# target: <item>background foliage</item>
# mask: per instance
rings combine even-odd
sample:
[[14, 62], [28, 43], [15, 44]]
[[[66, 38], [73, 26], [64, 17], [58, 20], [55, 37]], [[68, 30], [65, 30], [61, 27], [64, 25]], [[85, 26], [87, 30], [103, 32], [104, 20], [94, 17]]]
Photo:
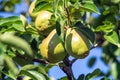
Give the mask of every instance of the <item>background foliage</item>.
[[[93, 44], [93, 48], [97, 47], [97, 46], [101, 47], [103, 51], [101, 59], [106, 65], [110, 67], [109, 71], [107, 73], [103, 73], [100, 69], [97, 69], [92, 72], [87, 74], [87, 75], [82, 74], [77, 78], [72, 78], [79, 80], [88, 80], [95, 77], [103, 76], [101, 80], [110, 80], [109, 76], [113, 76], [114, 80], [120, 79], [120, 26], [120, 0], [37, 0], [37, 2], [35, 8], [33, 12], [38, 12], [38, 11], [46, 9], [52, 11], [54, 14], [51, 20], [55, 21], [57, 26], [56, 27], [58, 33], [62, 40], [63, 36], [62, 33], [64, 32], [63, 29], [65, 25], [76, 26], [80, 28], [81, 32], [83, 32], [89, 39]], [[0, 79], [3, 80], [14, 80], [18, 79], [19, 80], [24, 78], [24, 76], [28, 76], [36, 80], [51, 80], [50, 76], [48, 76], [48, 72], [50, 68], [57, 65], [58, 66], [63, 67], [64, 63], [54, 64], [50, 64], [45, 61], [40, 54], [39, 51], [38, 47], [41, 42], [44, 38], [44, 36], [40, 35], [38, 31], [36, 29], [34, 23], [35, 22], [34, 18], [30, 17], [30, 16], [27, 9], [26, 11], [21, 11], [19, 16], [15, 16], [7, 17], [0, 16]], [[0, 0], [0, 12], [5, 13], [10, 13], [14, 14], [16, 5], [20, 4], [21, 3], [26, 3], [26, 9], [31, 4], [32, 0]], [[88, 62], [88, 66], [91, 67], [93, 66], [96, 60], [96, 57], [92, 57]], [[59, 80], [67, 80], [68, 77], [64, 76]], [[62, 6], [63, 9], [66, 9], [62, 11], [58, 9], [58, 6]], [[70, 16], [71, 14], [71, 18], [65, 18]], [[66, 16], [63, 14], [64, 13], [68, 14]], [[71, 61], [76, 61], [76, 58]], [[64, 6], [63, 2], [64, 2], [66, 6]], [[53, 9], [49, 9], [50, 6]], [[60, 16], [57, 19], [56, 16]], [[36, 61], [37, 65], [34, 64]], [[97, 14], [97, 16], [94, 15]], [[54, 5], [49, 5], [52, 4]], [[26, 18], [27, 20], [24, 19]]]

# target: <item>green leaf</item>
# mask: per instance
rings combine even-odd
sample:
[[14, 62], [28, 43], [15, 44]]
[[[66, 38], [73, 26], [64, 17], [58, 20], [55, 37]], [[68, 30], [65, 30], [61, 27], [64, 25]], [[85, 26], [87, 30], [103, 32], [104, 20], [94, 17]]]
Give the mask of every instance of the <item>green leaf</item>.
[[99, 80], [112, 80], [108, 78], [109, 77], [105, 77]]
[[93, 72], [86, 75], [85, 80], [91, 80], [89, 79], [94, 78], [100, 75], [101, 73], [100, 69], [95, 69]]
[[[38, 71], [28, 71], [29, 73], [33, 75], [36, 79], [37, 80], [47, 80], [45, 78], [42, 74], [37, 72]], [[34, 78], [33, 77], [33, 79], [34, 79]]]
[[109, 21], [104, 21], [103, 24], [105, 25], [102, 25], [98, 26], [95, 30], [96, 32], [103, 31], [106, 33], [108, 33], [112, 31], [113, 31], [114, 27], [115, 29], [115, 25], [113, 25], [113, 23]]
[[3, 26], [4, 25], [13, 23], [17, 21], [20, 21], [20, 18], [15, 16], [10, 17], [4, 18], [0, 20], [0, 26]]
[[82, 1], [85, 3], [93, 3], [93, 0], [84, 0], [86, 1]]
[[111, 64], [111, 74], [113, 75], [114, 79], [117, 79], [118, 74], [117, 71], [117, 62], [116, 64], [115, 62]]
[[19, 71], [17, 67], [14, 63], [13, 61], [9, 56], [5, 55], [4, 56], [4, 60], [8, 68], [9, 68], [10, 74], [7, 74], [14, 79], [17, 77]]
[[65, 76], [63, 77], [57, 80], [68, 80], [67, 76]]
[[38, 12], [42, 10], [51, 10], [52, 6], [52, 5], [51, 1], [47, 1], [47, 0], [46, 1], [42, 0], [37, 0], [35, 4], [35, 8], [33, 9], [33, 13], [34, 13]]
[[38, 72], [43, 74], [47, 76], [47, 74], [45, 70], [45, 67], [41, 66], [43, 65], [36, 66], [32, 64], [30, 64], [23, 66], [20, 70], [20, 71], [24, 70], [27, 71], [31, 70], [38, 71]]
[[36, 71], [32, 70], [26, 71], [27, 70], [23, 70], [19, 73], [22, 74], [24, 77], [26, 75], [27, 76], [34, 80], [46, 80], [43, 74], [40, 73]]
[[114, 31], [112, 32], [111, 32], [107, 34], [104, 35], [104, 38], [109, 42], [113, 44], [118, 46], [119, 47], [120, 47], [119, 38], [116, 32]]
[[2, 32], [9, 31], [17, 31], [15, 30], [20, 31], [25, 31], [23, 24], [20, 18], [20, 17], [13, 16], [11, 17], [4, 18], [0, 20], [0, 28], [2, 28]]
[[83, 74], [79, 75], [79, 76], [77, 80], [84, 80], [85, 76], [86, 75]]
[[94, 57], [90, 58], [90, 60], [88, 61], [88, 65], [90, 68], [94, 65], [96, 61], [96, 57]]
[[80, 9], [84, 11], [93, 12], [95, 13], [100, 14], [97, 9], [96, 5], [90, 2], [91, 3], [88, 2], [86, 3], [84, 3], [80, 5]]
[[95, 35], [93, 31], [87, 27], [80, 27], [79, 29], [91, 42], [94, 43], [95, 39]]
[[114, 53], [116, 57], [119, 57], [120, 55], [120, 48], [119, 48], [114, 52], [116, 53]]
[[22, 67], [23, 66], [29, 64], [33, 64], [33, 60], [32, 62], [31, 59], [26, 59], [28, 58], [24, 59], [22, 58], [15, 56], [17, 57], [14, 57], [12, 58], [16, 64], [17, 64]]
[[5, 43], [5, 44], [13, 46], [23, 50], [27, 53], [25, 54], [32, 58], [33, 57], [34, 57], [32, 50], [29, 44], [24, 40], [10, 33], [3, 33], [5, 34], [1, 34], [0, 37], [0, 42]]

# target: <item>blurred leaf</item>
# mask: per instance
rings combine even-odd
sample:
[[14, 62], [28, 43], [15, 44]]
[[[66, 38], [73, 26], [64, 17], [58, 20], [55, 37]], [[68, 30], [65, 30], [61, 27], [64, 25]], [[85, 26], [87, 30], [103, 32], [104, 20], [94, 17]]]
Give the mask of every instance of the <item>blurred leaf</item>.
[[0, 42], [10, 45], [11, 45], [20, 49], [24, 50], [26, 52], [26, 56], [27, 55], [32, 58], [33, 57], [33, 53], [31, 48], [29, 44], [24, 40], [10, 33], [3, 33], [5, 34], [1, 34], [0, 37]]
[[110, 71], [113, 76], [115, 80], [120, 79], [120, 64], [117, 62], [112, 62], [112, 64], [110, 66]]
[[79, 76], [77, 80], [84, 80], [85, 76], [86, 75], [83, 74], [79, 75]]
[[89, 79], [94, 78], [100, 75], [101, 73], [100, 69], [95, 69], [93, 72], [86, 75], [85, 80], [91, 80]]
[[[36, 79], [37, 80], [47, 80], [45, 78], [42, 74], [37, 72], [38, 71], [28, 71], [29, 73], [33, 75]], [[33, 77], [33, 79], [34, 79], [34, 78]]]
[[6, 30], [11, 30], [12, 32], [12, 30], [16, 31], [14, 30], [21, 31], [25, 31], [24, 27], [21, 20], [20, 21], [20, 17], [13, 16], [11, 17], [4, 18], [0, 20], [0, 28], [4, 28], [2, 30], [2, 32], [8, 31]]
[[4, 60], [8, 68], [9, 68], [10, 74], [7, 74], [14, 79], [16, 79], [17, 75], [18, 75], [18, 71], [19, 71], [17, 67], [9, 56], [5, 55], [4, 56]]
[[6, 25], [7, 24], [11, 24], [17, 21], [20, 21], [20, 18], [15, 16], [11, 16], [13, 17], [4, 18], [0, 20], [0, 26]]
[[91, 4], [91, 0], [90, 2], [86, 2], [80, 5], [80, 9], [84, 11], [93, 12], [98, 13], [96, 14], [100, 14], [97, 9], [96, 5], [92, 3]]
[[25, 71], [33, 70], [43, 74], [47, 76], [47, 73], [45, 71], [45, 67], [42, 67], [42, 65], [36, 66], [32, 64], [28, 64], [28, 65], [23, 66], [20, 71], [24, 70]]
[[28, 25], [25, 27], [27, 32], [30, 34], [38, 34], [38, 32], [36, 28], [29, 24], [30, 25]]
[[46, 1], [48, 0], [45, 1], [41, 0], [37, 0], [35, 4], [35, 8], [33, 9], [33, 13], [38, 12], [42, 10], [51, 10], [52, 6], [52, 5], [51, 1]]
[[29, 71], [23, 70], [22, 69], [21, 74], [25, 76], [25, 75], [29, 77], [34, 80], [46, 80], [43, 74], [40, 73], [36, 71], [32, 70], [27, 70]]
[[101, 80], [112, 80], [107, 77], [105, 77], [100, 79]]
[[117, 62], [116, 64], [115, 62], [111, 64], [111, 73], [113, 76], [115, 80], [117, 80], [118, 75], [119, 77], [117, 67]]
[[67, 76], [65, 76], [63, 77], [57, 80], [68, 80]]
[[120, 55], [120, 48], [119, 48], [115, 51], [114, 55], [115, 53], [115, 56], [119, 57]]
[[31, 59], [25, 58], [23, 56], [23, 58], [16, 56], [17, 57], [13, 57], [14, 62], [18, 65], [22, 67], [23, 66], [29, 64], [33, 64], [33, 60], [32, 62]]
[[105, 24], [103, 25], [98, 26], [95, 30], [96, 32], [103, 31], [106, 33], [108, 33], [112, 31], [113, 31], [113, 30], [115, 27], [116, 26], [111, 23], [113, 22], [107, 21], [102, 22]]
[[76, 1], [72, 0], [73, 3], [74, 1], [74, 5], [73, 5], [76, 9], [80, 9], [79, 8], [80, 3], [79, 0], [74, 0]]
[[116, 32], [114, 31], [110, 33], [104, 35], [104, 38], [109, 42], [113, 44], [118, 46], [119, 48], [120, 46], [119, 38]]
[[48, 74], [49, 69], [53, 67], [54, 66], [56, 66], [54, 64], [50, 64], [45, 67], [45, 70]]
[[0, 72], [4, 67], [4, 56], [0, 54]]
[[94, 65], [96, 61], [96, 57], [94, 57], [90, 58], [90, 60], [88, 61], [88, 65], [90, 68]]

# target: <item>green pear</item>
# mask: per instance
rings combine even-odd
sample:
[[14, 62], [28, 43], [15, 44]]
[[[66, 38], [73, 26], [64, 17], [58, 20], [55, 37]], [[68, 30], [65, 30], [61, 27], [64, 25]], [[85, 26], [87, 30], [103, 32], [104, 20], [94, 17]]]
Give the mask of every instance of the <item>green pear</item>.
[[38, 16], [37, 15], [35, 22], [35, 27], [39, 30], [37, 31], [41, 31], [39, 32], [44, 35], [48, 35], [55, 27], [54, 24], [56, 24], [52, 21], [50, 21], [50, 20], [52, 13], [48, 11], [44, 10], [42, 12], [41, 10]]
[[56, 31], [56, 29], [55, 29], [53, 30], [52, 30], [48, 36], [43, 40], [39, 47], [40, 48], [40, 52], [43, 57], [49, 62], [52, 63], [56, 63], [64, 59], [67, 53], [66, 53], [64, 48], [63, 43], [59, 37]]
[[77, 29], [69, 28], [66, 32], [65, 43], [65, 47], [67, 52], [72, 56], [76, 58], [84, 58], [89, 54], [90, 46], [91, 46], [89, 41], [86, 37], [85, 35], [84, 37], [84, 34], [78, 30]]

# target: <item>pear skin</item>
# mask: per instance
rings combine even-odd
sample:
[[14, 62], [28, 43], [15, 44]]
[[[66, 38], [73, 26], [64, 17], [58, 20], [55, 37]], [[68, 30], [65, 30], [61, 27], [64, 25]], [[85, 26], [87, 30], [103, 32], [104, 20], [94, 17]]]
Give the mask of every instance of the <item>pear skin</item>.
[[84, 57], [88, 56], [90, 48], [90, 43], [89, 40], [86, 38], [87, 37], [83, 35], [79, 30], [70, 28], [66, 31], [65, 45], [66, 51], [72, 56], [76, 58], [86, 58]]
[[66, 55], [65, 49], [64, 48], [63, 43], [59, 38], [58, 34], [56, 33], [56, 29], [52, 30], [52, 32], [47, 36], [48, 37], [44, 39], [40, 45], [40, 47], [39, 45], [41, 55], [49, 62], [52, 63], [56, 63], [64, 59]]

